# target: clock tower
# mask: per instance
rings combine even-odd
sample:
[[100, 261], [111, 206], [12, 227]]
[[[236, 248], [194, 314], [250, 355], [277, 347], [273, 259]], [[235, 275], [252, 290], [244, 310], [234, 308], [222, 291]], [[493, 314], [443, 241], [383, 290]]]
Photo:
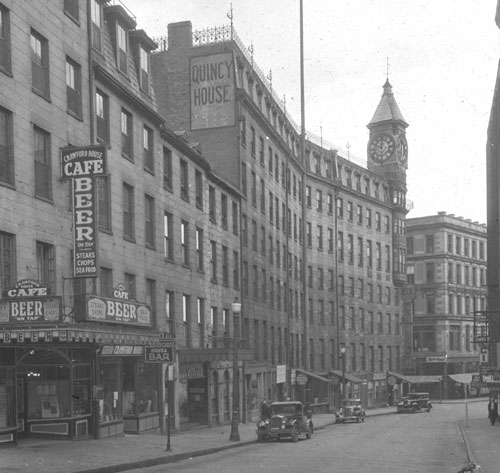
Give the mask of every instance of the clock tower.
[[406, 171], [408, 167], [408, 146], [406, 138], [406, 129], [409, 125], [404, 119], [392, 91], [392, 87], [387, 78], [383, 88], [383, 93], [372, 119], [367, 126], [369, 130], [369, 140], [367, 150], [368, 169], [378, 174], [386, 180], [389, 189], [390, 203], [392, 208], [393, 280], [395, 285], [402, 286], [406, 283], [406, 251], [405, 220], [409, 207], [406, 197], [407, 188], [406, 183]]

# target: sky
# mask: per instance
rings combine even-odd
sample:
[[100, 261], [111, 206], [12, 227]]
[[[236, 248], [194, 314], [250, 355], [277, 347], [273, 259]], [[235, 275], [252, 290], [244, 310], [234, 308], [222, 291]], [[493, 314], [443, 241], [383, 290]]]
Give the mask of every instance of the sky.
[[[406, 121], [409, 153], [407, 177], [408, 191], [407, 198], [414, 203], [408, 218], [430, 215], [442, 211], [486, 224], [486, 146], [487, 130], [500, 52], [499, 43], [500, 34], [495, 22], [496, 0], [303, 0], [304, 50], [305, 129], [350, 154], [353, 160], [365, 163], [368, 135], [367, 125], [373, 116], [383, 91], [382, 87], [388, 76], [396, 100]], [[166, 36], [169, 23], [190, 20], [194, 31], [229, 24], [228, 13], [232, 10], [234, 28], [244, 45], [253, 49], [254, 62], [267, 75], [271, 70], [273, 89], [279, 97], [285, 97], [287, 112], [300, 125], [300, 73], [299, 0], [121, 0], [136, 18], [138, 29], [144, 29], [151, 38]]]

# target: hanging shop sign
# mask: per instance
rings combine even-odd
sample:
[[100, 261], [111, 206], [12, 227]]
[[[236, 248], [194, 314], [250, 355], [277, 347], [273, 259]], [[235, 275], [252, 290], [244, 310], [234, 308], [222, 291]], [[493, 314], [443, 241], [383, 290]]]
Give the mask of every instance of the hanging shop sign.
[[150, 346], [145, 348], [145, 361], [148, 363], [169, 363], [174, 361], [174, 345], [173, 340], [168, 340], [164, 339], [160, 341], [159, 346]]
[[229, 126], [233, 126], [235, 122], [235, 67], [232, 53], [223, 53], [213, 55], [191, 58], [190, 62], [191, 130]]
[[37, 281], [29, 279], [24, 279], [17, 282], [14, 287], [3, 291], [3, 298], [0, 302], [0, 323], [5, 323], [10, 322], [21, 323], [48, 322], [61, 321], [62, 311], [61, 297], [48, 295], [50, 292], [48, 286], [43, 286]]
[[94, 176], [105, 175], [106, 153], [106, 146], [94, 146], [61, 148], [61, 174], [63, 179], [71, 179], [72, 185], [74, 243], [73, 272], [74, 277], [98, 277], [96, 226], [95, 183]]

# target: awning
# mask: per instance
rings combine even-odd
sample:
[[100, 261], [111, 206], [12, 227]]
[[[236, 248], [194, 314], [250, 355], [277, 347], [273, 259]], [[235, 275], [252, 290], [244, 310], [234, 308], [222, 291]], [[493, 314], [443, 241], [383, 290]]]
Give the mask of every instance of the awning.
[[347, 381], [354, 383], [360, 384], [366, 381], [347, 372], [343, 373], [342, 371], [338, 370], [330, 370], [329, 373], [340, 378], [344, 377]]
[[471, 384], [472, 380], [472, 376], [474, 375], [478, 376], [478, 373], [461, 373], [459, 374], [452, 374], [448, 375], [451, 379], [460, 384], [464, 384], [468, 385]]
[[301, 369], [297, 369], [295, 370], [297, 374], [300, 373], [318, 380], [323, 381], [321, 382], [331, 383], [330, 379], [327, 378], [311, 372]]
[[398, 373], [392, 372], [388, 372], [388, 376], [393, 376], [402, 381], [411, 384], [418, 384], [439, 383], [442, 379], [442, 375], [402, 375]]
[[438, 375], [422, 375], [418, 376], [411, 375], [413, 376], [406, 376], [407, 379], [410, 384], [419, 384], [440, 383], [442, 380], [442, 376]]

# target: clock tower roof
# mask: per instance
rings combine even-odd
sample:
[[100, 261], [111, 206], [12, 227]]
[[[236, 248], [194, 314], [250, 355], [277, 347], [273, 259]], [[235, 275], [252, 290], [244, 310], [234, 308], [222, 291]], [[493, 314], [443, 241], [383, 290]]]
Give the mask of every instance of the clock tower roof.
[[403, 116], [395, 99], [392, 91], [392, 87], [388, 79], [387, 79], [383, 87], [384, 91], [373, 117], [367, 126], [370, 128], [374, 125], [382, 122], [395, 121], [401, 123], [406, 128], [408, 125]]

